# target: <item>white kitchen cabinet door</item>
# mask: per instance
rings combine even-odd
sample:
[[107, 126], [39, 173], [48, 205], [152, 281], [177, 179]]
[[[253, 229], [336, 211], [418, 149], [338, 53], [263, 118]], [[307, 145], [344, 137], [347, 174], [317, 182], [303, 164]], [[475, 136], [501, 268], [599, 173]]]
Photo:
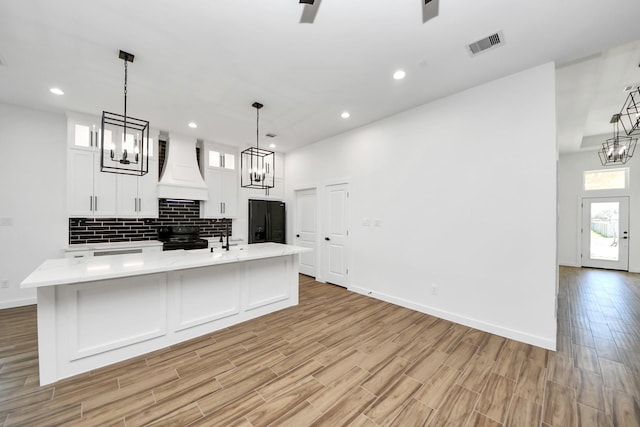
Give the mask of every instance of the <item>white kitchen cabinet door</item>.
[[157, 162], [149, 160], [149, 172], [141, 177], [131, 175], [117, 174], [117, 217], [140, 218], [157, 218], [158, 214], [157, 184], [158, 180], [157, 175]]
[[138, 209], [138, 177], [132, 175], [118, 174], [116, 175], [117, 183], [117, 217], [137, 217]]
[[234, 171], [227, 171], [217, 168], [207, 168], [205, 172], [205, 181], [208, 187], [208, 200], [203, 202], [201, 206], [202, 218], [233, 218], [237, 216], [238, 190], [237, 173]]
[[100, 155], [97, 151], [94, 155], [94, 175], [93, 179], [94, 183], [94, 195], [95, 199], [93, 208], [95, 216], [110, 217], [115, 217], [117, 213], [117, 189], [116, 174], [103, 172], [100, 171]]
[[68, 197], [67, 203], [69, 216], [78, 216], [82, 217], [95, 215], [93, 208], [94, 202], [93, 182], [94, 164], [94, 155], [92, 151], [73, 149], [68, 149]]
[[145, 218], [158, 218], [158, 199], [157, 195], [158, 175], [158, 161], [149, 159], [149, 172], [138, 179], [138, 217]]
[[201, 202], [201, 216], [205, 218], [222, 218], [222, 181], [223, 171], [219, 169], [206, 168], [204, 178], [208, 188], [208, 200]]
[[238, 181], [236, 173], [224, 172], [222, 174], [221, 187], [223, 208], [222, 215], [223, 218], [234, 218], [237, 216], [238, 194]]

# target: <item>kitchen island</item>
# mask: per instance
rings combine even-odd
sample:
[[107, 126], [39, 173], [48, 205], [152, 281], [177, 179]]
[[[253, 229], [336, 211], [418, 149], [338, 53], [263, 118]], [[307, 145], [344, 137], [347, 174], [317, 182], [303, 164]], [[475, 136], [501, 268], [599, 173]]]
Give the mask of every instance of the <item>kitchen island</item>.
[[311, 249], [273, 243], [233, 246], [229, 252], [219, 249], [146, 253], [70, 259], [47, 260], [22, 282], [21, 288], [37, 288], [38, 338], [40, 374], [40, 384], [45, 385], [68, 377], [153, 351], [294, 305], [298, 305], [298, 255]]

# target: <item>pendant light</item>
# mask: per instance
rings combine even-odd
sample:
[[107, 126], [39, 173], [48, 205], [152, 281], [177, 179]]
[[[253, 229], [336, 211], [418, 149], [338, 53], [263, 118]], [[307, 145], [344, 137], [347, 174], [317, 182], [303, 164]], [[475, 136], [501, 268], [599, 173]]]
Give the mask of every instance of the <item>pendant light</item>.
[[614, 114], [609, 122], [613, 124], [613, 137], [608, 139], [603, 143], [602, 148], [598, 153], [601, 162], [603, 166], [622, 165], [626, 164], [629, 159], [633, 156], [635, 150], [637, 139], [626, 135], [620, 136], [619, 127], [621, 119], [621, 114]]
[[640, 88], [637, 88], [629, 93], [620, 113], [620, 120], [626, 135], [636, 134], [640, 133]]
[[259, 113], [264, 104], [255, 101], [252, 105], [256, 110], [257, 119], [256, 124], [256, 146], [248, 148], [241, 152], [241, 187], [267, 190], [274, 187], [275, 155], [273, 151], [266, 150], [259, 147]]
[[127, 67], [129, 62], [133, 62], [134, 55], [120, 50], [118, 57], [124, 61], [124, 115], [103, 111], [101, 129], [101, 171], [105, 172], [141, 176], [148, 174], [149, 138], [149, 122], [145, 120], [134, 118], [127, 115], [127, 86], [128, 80]]

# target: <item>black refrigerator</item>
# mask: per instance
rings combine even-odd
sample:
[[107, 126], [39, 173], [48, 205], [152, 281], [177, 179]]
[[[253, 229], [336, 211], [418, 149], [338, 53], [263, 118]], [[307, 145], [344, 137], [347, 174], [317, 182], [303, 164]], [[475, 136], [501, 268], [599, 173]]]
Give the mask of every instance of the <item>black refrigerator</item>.
[[278, 201], [256, 200], [249, 200], [249, 221], [248, 244], [268, 242], [286, 243], [285, 232], [285, 203]]

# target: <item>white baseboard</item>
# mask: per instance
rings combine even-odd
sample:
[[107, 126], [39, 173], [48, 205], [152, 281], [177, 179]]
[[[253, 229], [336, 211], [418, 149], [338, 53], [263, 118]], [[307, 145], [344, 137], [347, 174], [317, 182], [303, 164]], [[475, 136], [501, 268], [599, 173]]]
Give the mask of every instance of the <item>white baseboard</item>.
[[557, 343], [553, 340], [504, 327], [442, 310], [429, 306], [424, 305], [411, 301], [380, 293], [367, 289], [354, 286], [350, 286], [348, 290], [367, 296], [427, 314], [490, 333], [543, 348], [555, 351]]
[[32, 297], [30, 298], [20, 299], [16, 300], [0, 301], [0, 309], [14, 308], [24, 306], [37, 304], [37, 299], [36, 297]]
[[576, 267], [578, 268], [582, 266], [578, 263], [574, 261], [559, 261], [558, 263], [560, 266], [575, 267]]

